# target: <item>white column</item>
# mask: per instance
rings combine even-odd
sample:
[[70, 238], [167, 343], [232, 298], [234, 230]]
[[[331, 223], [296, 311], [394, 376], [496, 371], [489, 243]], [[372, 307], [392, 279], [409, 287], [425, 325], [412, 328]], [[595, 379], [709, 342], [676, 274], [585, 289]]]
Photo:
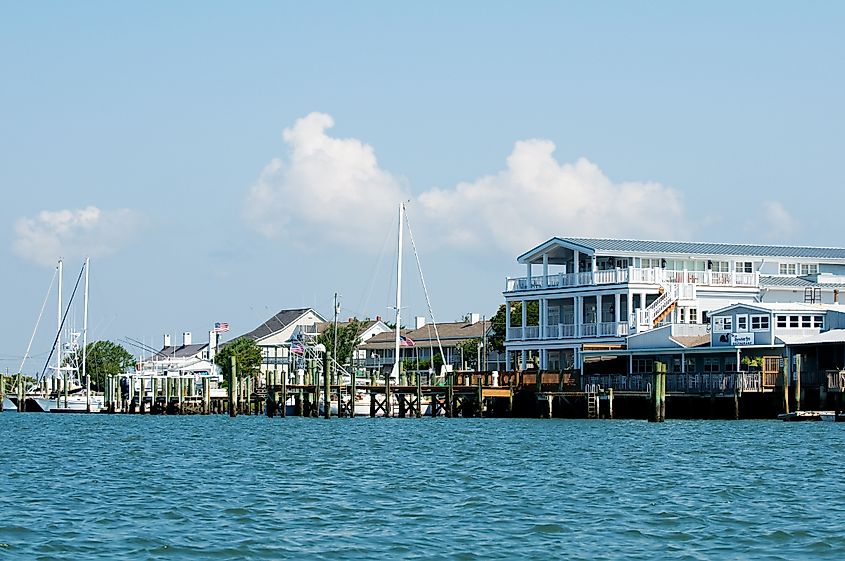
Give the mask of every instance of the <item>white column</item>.
[[543, 254], [543, 260], [542, 264], [543, 270], [543, 276], [542, 287], [547, 289], [548, 285], [548, 254]]
[[684, 374], [686, 373], [685, 367], [686, 369], [685, 358], [685, 353], [682, 352], [681, 355], [681, 373]]
[[633, 354], [629, 354], [629, 364], [628, 373], [631, 374], [633, 370]]
[[647, 304], [647, 293], [643, 292], [641, 293], [640, 294], [640, 307], [641, 309], [645, 309], [647, 307], [646, 302]]
[[540, 367], [543, 371], [548, 369], [548, 349], [542, 348], [544, 349], [540, 349]]
[[574, 296], [574, 311], [575, 337], [581, 337], [581, 333], [583, 321], [583, 296]]
[[597, 256], [592, 254], [591, 259], [591, 269], [594, 274], [597, 270]]
[[511, 318], [510, 307], [511, 303], [507, 300], [505, 303], [505, 310], [506, 332], [506, 342], [509, 337], [509, 334], [511, 326]]
[[526, 264], [526, 283], [527, 289], [531, 289], [532, 283], [532, 265], [530, 262]]
[[573, 253], [574, 257], [573, 258], [573, 273], [579, 273], [580, 271], [580, 252], [576, 250]]
[[[602, 323], [602, 301], [603, 297], [602, 294], [596, 294], [596, 312], [595, 323], [598, 324]], [[597, 335], [599, 334], [598, 329], [599, 329], [597, 325]]]
[[506, 349], [505, 354], [505, 371], [508, 372], [512, 371], [512, 363], [511, 352]]
[[621, 321], [621, 293], [616, 293], [614, 296], [615, 300], [614, 301], [614, 320], [618, 325]]
[[527, 351], [522, 349], [521, 354], [521, 358], [519, 370], [525, 370], [525, 368], [527, 360]]
[[627, 317], [626, 321], [630, 322], [631, 315], [632, 315], [634, 311], [633, 300], [633, 294], [634, 293], [629, 290], [627, 293], [627, 303], [628, 301], [627, 311], [628, 319]]
[[522, 310], [521, 308], [522, 316], [522, 340], [526, 339], [527, 323], [527, 301], [522, 299]]
[[541, 298], [539, 301], [539, 321], [540, 339], [546, 339], [546, 328], [548, 321], [547, 312], [548, 314], [548, 302], [546, 298]]

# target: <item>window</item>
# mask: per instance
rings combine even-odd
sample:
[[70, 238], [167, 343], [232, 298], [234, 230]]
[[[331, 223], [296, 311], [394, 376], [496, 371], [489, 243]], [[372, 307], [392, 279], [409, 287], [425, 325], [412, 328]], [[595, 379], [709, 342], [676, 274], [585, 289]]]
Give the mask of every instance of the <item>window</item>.
[[769, 316], [765, 315], [751, 315], [751, 327], [752, 331], [769, 331]]
[[727, 372], [732, 372], [736, 371], [736, 364], [735, 360], [726, 360], [725, 363], [724, 370]]
[[801, 317], [801, 321], [802, 319], [801, 327], [804, 328], [808, 328], [812, 327], [812, 316], [806, 315]]
[[801, 275], [814, 275], [818, 274], [819, 270], [819, 264], [801, 264], [800, 267]]
[[689, 311], [689, 323], [690, 323], [694, 324], [698, 322], [698, 312], [697, 308], [690, 308]]
[[712, 261], [711, 271], [716, 272], [730, 272], [730, 265], [728, 261]]
[[823, 316], [821, 315], [816, 315], [814, 316], [813, 317], [813, 327], [816, 328], [823, 328]]
[[797, 275], [796, 268], [796, 263], [779, 263], [779, 274], [784, 275]]
[[649, 359], [634, 359], [632, 362], [632, 373], [638, 374], [653, 373], [653, 360]]
[[748, 316], [743, 314], [744, 315], [736, 315], [736, 328], [737, 332], [748, 332]]
[[779, 328], [786, 328], [787, 326], [787, 316], [783, 315], [780, 315], [776, 316], [776, 326]]
[[753, 263], [749, 261], [738, 261], [735, 263], [735, 267], [736, 272], [743, 273], [753, 273]]
[[790, 317], [789, 315], [789, 327], [792, 328], [796, 328], [800, 327], [799, 322], [799, 316], [795, 315], [791, 315]]
[[713, 318], [714, 326], [713, 328], [714, 332], [721, 333], [730, 332], [733, 330], [732, 327], [733, 316], [717, 316]]
[[641, 268], [659, 268], [663, 266], [662, 260], [658, 258], [641, 258]]
[[685, 308], [681, 307], [678, 311], [678, 323], [682, 323], [681, 324], [685, 323]]
[[709, 358], [704, 358], [703, 363], [703, 370], [705, 373], [718, 372], [720, 371], [720, 360], [717, 358], [713, 358], [707, 357]]

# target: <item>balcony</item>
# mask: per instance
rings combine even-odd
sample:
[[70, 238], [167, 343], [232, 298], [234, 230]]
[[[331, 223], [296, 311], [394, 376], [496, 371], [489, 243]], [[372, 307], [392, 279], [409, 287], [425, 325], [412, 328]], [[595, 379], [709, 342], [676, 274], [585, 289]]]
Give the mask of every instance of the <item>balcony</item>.
[[658, 268], [631, 268], [625, 269], [617, 269], [592, 272], [562, 273], [545, 276], [541, 276], [507, 278], [505, 292], [544, 290], [631, 283], [632, 284], [663, 284], [672, 283], [714, 287], [757, 287], [759, 283], [759, 273], [750, 273], [699, 271], [674, 271]]
[[[546, 326], [543, 340], [561, 340], [581, 338], [610, 337], [626, 337], [629, 333], [629, 324], [625, 322], [606, 322], [602, 323], [586, 323], [578, 325], [572, 324], [558, 324]], [[526, 327], [510, 327], [507, 332], [507, 342], [526, 340], [539, 340], [541, 331], [539, 326], [528, 326]]]

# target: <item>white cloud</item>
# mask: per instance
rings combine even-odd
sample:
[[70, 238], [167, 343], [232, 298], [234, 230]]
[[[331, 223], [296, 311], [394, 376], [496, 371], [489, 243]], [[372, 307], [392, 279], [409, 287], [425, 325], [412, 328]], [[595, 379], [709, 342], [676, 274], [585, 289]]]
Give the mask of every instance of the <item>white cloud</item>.
[[764, 232], [765, 236], [768, 241], [781, 241], [789, 238], [795, 231], [797, 226], [797, 222], [781, 203], [777, 201], [766, 201], [762, 203], [762, 213], [761, 220], [758, 224], [762, 223], [763, 227], [760, 231]]
[[34, 218], [24, 217], [17, 219], [15, 226], [16, 238], [13, 242], [13, 250], [21, 257], [38, 264], [48, 266], [55, 264], [60, 257], [66, 259], [77, 259], [85, 256], [100, 257], [113, 253], [127, 240], [132, 233], [136, 224], [136, 217], [133, 212], [125, 209], [104, 211], [92, 205], [82, 209], [69, 209], [53, 211], [43, 210]]
[[[560, 164], [553, 156], [555, 145], [547, 140], [527, 140], [517, 142], [502, 171], [445, 189], [431, 189], [420, 194], [411, 204], [425, 215], [426, 231], [435, 232], [438, 243], [451, 248], [497, 250], [513, 256], [552, 236], [593, 236], [677, 239], [688, 231], [680, 192], [655, 182], [612, 182], [597, 165], [583, 158], [572, 164]], [[409, 199], [409, 189], [403, 180], [379, 167], [372, 147], [356, 139], [337, 139], [325, 133], [333, 124], [331, 116], [313, 112], [283, 132], [290, 156], [284, 161], [276, 159], [266, 166], [256, 184], [249, 190], [245, 210], [247, 220], [262, 234], [295, 242], [316, 237], [354, 246], [377, 245], [399, 201]]]
[[402, 180], [379, 167], [372, 147], [354, 138], [344, 139], [330, 137], [325, 132], [335, 124], [330, 116], [322, 113], [311, 113], [284, 131], [283, 138], [288, 147], [288, 162], [275, 158], [263, 170], [256, 184], [250, 188], [244, 209], [246, 221], [266, 237], [278, 238], [293, 243], [300, 243], [318, 238], [353, 246], [370, 244], [383, 235], [399, 202], [409, 197], [409, 190]]

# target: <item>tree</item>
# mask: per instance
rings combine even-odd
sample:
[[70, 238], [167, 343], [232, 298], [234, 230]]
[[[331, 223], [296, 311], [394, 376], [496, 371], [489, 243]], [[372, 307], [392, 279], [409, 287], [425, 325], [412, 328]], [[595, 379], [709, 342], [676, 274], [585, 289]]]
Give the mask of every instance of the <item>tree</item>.
[[[108, 377], [123, 374], [134, 368], [135, 358], [122, 346], [111, 341], [104, 340], [88, 343], [86, 355], [86, 370], [91, 382], [92, 390], [103, 391], [105, 387], [105, 382]], [[77, 352], [64, 360], [65, 364], [75, 368], [82, 375], [82, 352]]]
[[230, 379], [231, 373], [231, 358], [234, 356], [236, 358], [238, 378], [245, 378], [259, 374], [262, 361], [262, 353], [255, 340], [245, 337], [241, 337], [225, 344], [220, 347], [214, 359], [214, 363], [221, 368], [225, 380]]
[[[355, 349], [361, 342], [360, 333], [364, 324], [357, 319], [353, 319], [347, 323], [342, 325], [338, 325], [337, 334], [337, 357], [334, 359], [341, 365], [351, 363], [351, 358]], [[335, 331], [335, 327], [333, 323], [317, 337], [317, 342], [324, 345], [327, 350], [331, 351], [334, 349]]]
[[[505, 304], [501, 304], [496, 314], [491, 319], [491, 327], [494, 334], [487, 339], [491, 348], [498, 352], [504, 352], [505, 348], [504, 344], [506, 333], [506, 327]], [[511, 326], [522, 326], [522, 306], [521, 302], [510, 302], [510, 322]], [[527, 312], [527, 321], [528, 325], [539, 325], [539, 303], [535, 300], [528, 301]]]
[[462, 360], [469, 368], [476, 369], [478, 368], [478, 358], [479, 348], [482, 343], [480, 338], [472, 338], [459, 342], [456, 346], [461, 354]]

